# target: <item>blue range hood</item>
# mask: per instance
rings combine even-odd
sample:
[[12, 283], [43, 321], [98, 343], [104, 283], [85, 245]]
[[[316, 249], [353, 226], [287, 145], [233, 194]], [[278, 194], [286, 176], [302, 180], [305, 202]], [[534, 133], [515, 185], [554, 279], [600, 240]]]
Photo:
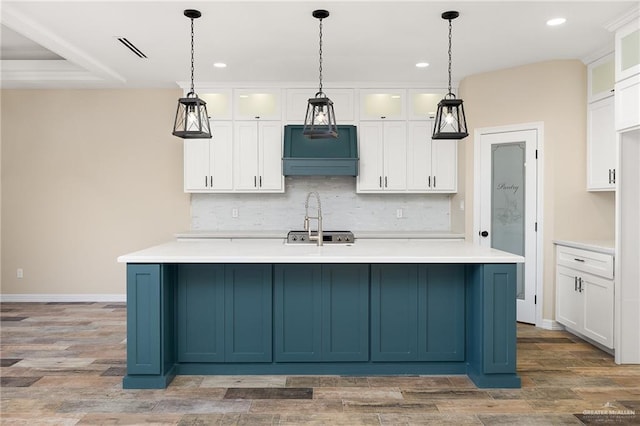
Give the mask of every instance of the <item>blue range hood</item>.
[[357, 129], [355, 125], [338, 125], [338, 138], [332, 139], [310, 139], [302, 135], [304, 125], [286, 125], [284, 133], [283, 175], [288, 176], [358, 176]]

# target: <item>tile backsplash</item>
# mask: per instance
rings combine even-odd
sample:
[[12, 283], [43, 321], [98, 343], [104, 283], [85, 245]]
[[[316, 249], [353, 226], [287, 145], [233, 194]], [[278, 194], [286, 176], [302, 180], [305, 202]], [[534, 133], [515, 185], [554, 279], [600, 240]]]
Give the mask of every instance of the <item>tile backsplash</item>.
[[[450, 231], [450, 194], [356, 194], [356, 177], [335, 176], [333, 177], [285, 177], [286, 192], [279, 194], [242, 193], [220, 194], [191, 194], [191, 229], [195, 231], [256, 230], [279, 230], [302, 229], [305, 210], [304, 205], [308, 191], [317, 191], [321, 199], [323, 218], [323, 229], [328, 230], [372, 231]], [[315, 215], [315, 198], [310, 201], [310, 212]], [[397, 218], [397, 209], [402, 209], [402, 218]], [[237, 209], [238, 217], [232, 217], [233, 209]]]

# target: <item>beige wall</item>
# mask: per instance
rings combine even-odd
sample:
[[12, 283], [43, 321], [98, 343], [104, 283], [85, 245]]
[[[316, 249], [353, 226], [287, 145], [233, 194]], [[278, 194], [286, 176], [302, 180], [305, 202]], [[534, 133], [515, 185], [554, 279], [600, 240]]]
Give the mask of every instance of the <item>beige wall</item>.
[[[125, 266], [116, 262], [116, 256], [171, 239], [174, 233], [190, 229], [190, 198], [183, 191], [183, 142], [170, 134], [177, 99], [183, 93], [179, 90], [2, 90], [1, 167], [1, 238], [2, 294], [125, 294]], [[24, 279], [16, 279], [16, 268], [24, 268]]]
[[[465, 229], [468, 240], [472, 239], [473, 223], [474, 156], [473, 143], [474, 130], [479, 128], [536, 122], [544, 122], [544, 206], [543, 219], [544, 284], [543, 319], [555, 319], [554, 252], [553, 239], [614, 239], [614, 192], [593, 193], [586, 191], [586, 66], [577, 60], [561, 60], [538, 63], [467, 77], [460, 84], [460, 95], [464, 100], [470, 136], [459, 144], [460, 183], [460, 192], [452, 200], [452, 220], [454, 229]], [[466, 204], [464, 213], [457, 208], [463, 198]]]

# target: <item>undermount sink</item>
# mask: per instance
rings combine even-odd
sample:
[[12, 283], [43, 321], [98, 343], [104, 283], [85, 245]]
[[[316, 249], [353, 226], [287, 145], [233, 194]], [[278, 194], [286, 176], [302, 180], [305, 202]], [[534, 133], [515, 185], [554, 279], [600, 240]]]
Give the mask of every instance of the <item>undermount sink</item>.
[[[349, 231], [323, 231], [323, 244], [350, 244], [354, 243], [354, 234]], [[310, 244], [315, 245], [318, 241], [309, 240], [309, 231], [289, 231], [287, 237], [286, 244]], [[312, 235], [317, 235], [317, 232], [312, 232]]]

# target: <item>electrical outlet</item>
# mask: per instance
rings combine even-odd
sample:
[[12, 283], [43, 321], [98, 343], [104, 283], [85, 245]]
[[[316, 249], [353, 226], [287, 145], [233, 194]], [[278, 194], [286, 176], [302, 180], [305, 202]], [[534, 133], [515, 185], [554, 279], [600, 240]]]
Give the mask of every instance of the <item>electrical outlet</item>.
[[17, 277], [18, 279], [22, 279], [24, 275], [23, 270], [22, 268], [18, 268], [17, 271]]
[[400, 208], [396, 210], [396, 216], [398, 219], [403, 218], [403, 210], [404, 209]]
[[239, 217], [239, 213], [238, 208], [232, 208], [232, 213], [231, 211], [232, 217], [233, 218], [237, 218]]

